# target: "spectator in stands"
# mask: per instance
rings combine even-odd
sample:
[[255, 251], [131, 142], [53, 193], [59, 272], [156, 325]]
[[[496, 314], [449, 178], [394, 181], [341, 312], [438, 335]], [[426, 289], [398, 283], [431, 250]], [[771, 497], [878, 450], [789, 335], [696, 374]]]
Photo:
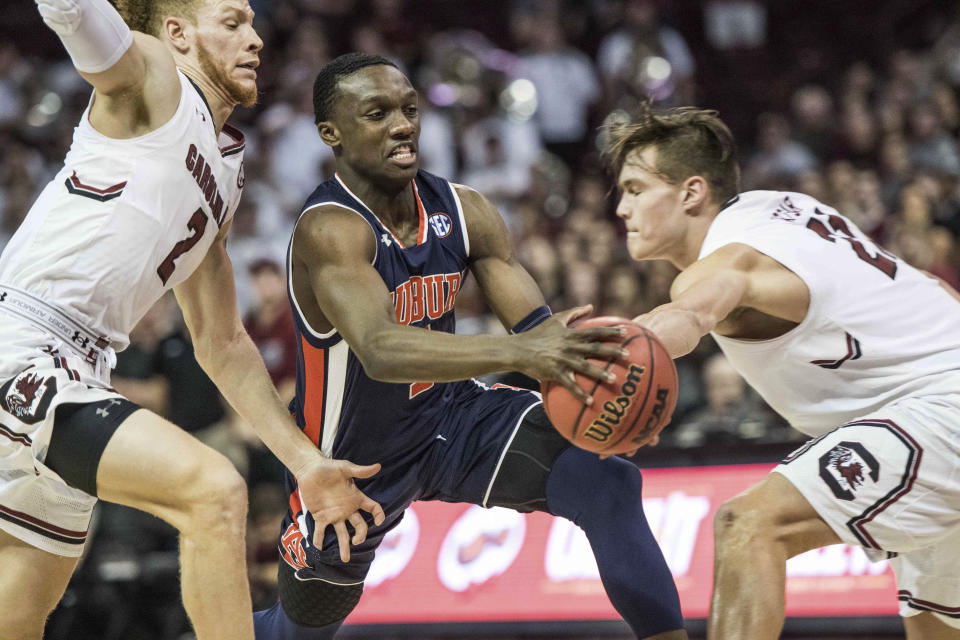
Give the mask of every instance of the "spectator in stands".
[[676, 104], [690, 104], [693, 94], [694, 58], [686, 41], [680, 33], [660, 21], [657, 0], [626, 0], [622, 26], [608, 35], [601, 41], [598, 53], [598, 65], [606, 87], [608, 105], [632, 110], [638, 99], [652, 94], [656, 100]]
[[287, 400], [292, 398], [295, 390], [297, 347], [291, 310], [287, 296], [285, 272], [282, 266], [270, 256], [253, 261], [248, 268], [254, 295], [254, 305], [244, 317], [244, 326], [261, 353], [268, 372], [282, 399]]
[[910, 157], [912, 166], [917, 169], [942, 173], [950, 175], [960, 175], [960, 155], [957, 148], [957, 141], [951, 138], [944, 128], [939, 111], [934, 103], [926, 100], [915, 104], [910, 111], [909, 117], [910, 143]]
[[791, 138], [790, 122], [782, 115], [777, 113], [765, 113], [758, 116], [757, 150], [746, 164], [743, 176], [745, 188], [774, 188], [806, 171], [816, 168], [819, 162], [806, 147]]
[[756, 402], [747, 395], [745, 382], [721, 353], [710, 356], [704, 365], [702, 375], [707, 404], [670, 430], [669, 443], [682, 448], [729, 444], [744, 440], [757, 440], [765, 434], [766, 426], [756, 409]]
[[591, 108], [600, 97], [600, 86], [591, 61], [586, 55], [566, 42], [558, 16], [552, 13], [542, 12], [536, 16], [527, 49], [520, 56], [519, 74], [533, 82], [537, 92], [537, 108], [535, 120], [546, 149], [562, 158], [571, 169], [580, 168], [582, 150], [587, 136]]
[[796, 90], [791, 99], [791, 113], [794, 124], [793, 138], [808, 149], [818, 158], [827, 157], [831, 151], [831, 146], [836, 135], [835, 118], [833, 106], [833, 100], [829, 93], [822, 85], [806, 85]]

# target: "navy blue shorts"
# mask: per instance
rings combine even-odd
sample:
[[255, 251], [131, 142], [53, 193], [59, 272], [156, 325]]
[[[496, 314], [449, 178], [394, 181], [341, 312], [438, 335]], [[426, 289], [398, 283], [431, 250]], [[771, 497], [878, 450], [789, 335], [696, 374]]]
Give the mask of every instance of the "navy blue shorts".
[[[337, 584], [347, 585], [362, 583], [374, 558], [375, 551], [385, 535], [400, 522], [407, 507], [415, 500], [438, 500], [487, 506], [490, 490], [504, 455], [526, 414], [541, 403], [539, 395], [529, 391], [510, 388], [483, 389], [470, 381], [450, 386], [451, 392], [460, 389], [459, 399], [444, 413], [442, 424], [428, 426], [436, 435], [414, 455], [404, 454], [401, 463], [391, 464], [388, 451], [375, 458], [382, 462], [382, 470], [371, 479], [357, 481], [358, 487], [383, 507], [386, 517], [383, 524], [375, 527], [369, 514], [364, 513], [369, 527], [365, 543], [351, 547], [351, 561], [345, 564], [340, 561], [338, 543], [332, 528], [328, 526], [322, 549], [318, 550], [309, 543], [314, 531], [313, 518], [301, 516], [295, 520], [292, 505], [284, 522], [280, 546], [283, 559], [296, 570], [296, 577], [302, 580], [320, 579]], [[353, 461], [369, 459], [369, 447], [377, 443], [367, 443], [365, 452], [334, 448], [334, 457]], [[291, 474], [287, 472], [287, 488], [296, 503], [296, 484]]]

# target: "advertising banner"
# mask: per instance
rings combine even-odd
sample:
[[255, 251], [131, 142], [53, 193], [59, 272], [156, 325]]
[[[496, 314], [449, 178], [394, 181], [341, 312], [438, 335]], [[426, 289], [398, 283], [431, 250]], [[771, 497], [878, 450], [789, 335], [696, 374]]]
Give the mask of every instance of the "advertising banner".
[[[361, 603], [348, 619], [350, 624], [556, 620], [606, 620], [619, 618], [606, 597], [588, 541], [580, 529], [568, 521], [541, 513], [521, 514], [505, 509], [419, 501], [409, 510], [400, 525], [385, 538], [369, 574]], [[761, 480], [775, 465], [772, 464], [652, 469], [643, 470], [644, 509], [677, 583], [686, 618], [706, 617], [711, 589], [713, 556], [712, 521], [719, 504]], [[894, 577], [886, 561], [873, 564], [859, 548], [837, 545], [805, 553], [788, 562], [787, 613], [791, 616], [851, 616], [896, 615], [897, 603]]]

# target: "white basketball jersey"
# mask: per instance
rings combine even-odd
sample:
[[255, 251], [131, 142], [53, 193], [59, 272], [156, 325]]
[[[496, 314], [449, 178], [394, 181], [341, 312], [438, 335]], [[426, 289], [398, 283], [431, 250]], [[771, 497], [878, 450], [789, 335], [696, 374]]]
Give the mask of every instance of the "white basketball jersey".
[[92, 331], [109, 339], [117, 351], [128, 346], [130, 330], [165, 291], [182, 282], [197, 268], [220, 229], [234, 214], [243, 188], [243, 134], [226, 125], [218, 137], [211, 113], [202, 94], [180, 71], [181, 101], [171, 120], [144, 136], [128, 139], [107, 138], [89, 125], [89, 107], [84, 113], [62, 170], [46, 187], [0, 256], [0, 283], [15, 287], [55, 305]]
[[728, 359], [752, 387], [797, 429], [814, 437], [900, 398], [933, 395], [960, 390], [960, 304], [943, 289], [937, 281], [876, 246], [854, 224], [831, 208], [804, 194], [767, 191], [745, 192], [720, 212], [709, 229], [700, 252], [701, 258], [728, 244], [739, 243], [753, 247], [787, 267], [805, 282], [810, 292], [810, 307], [801, 324], [777, 339], [757, 341], [738, 340], [712, 334]]

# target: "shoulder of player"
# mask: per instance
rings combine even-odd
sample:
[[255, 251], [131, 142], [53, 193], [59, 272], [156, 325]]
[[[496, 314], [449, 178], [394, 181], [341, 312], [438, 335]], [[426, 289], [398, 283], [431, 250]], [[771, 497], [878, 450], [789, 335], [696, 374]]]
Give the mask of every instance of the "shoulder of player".
[[319, 203], [306, 206], [294, 228], [292, 250], [296, 256], [312, 261], [314, 257], [320, 259], [325, 256], [338, 255], [349, 253], [366, 256], [373, 256], [376, 241], [371, 226], [358, 212], [345, 206], [334, 203]]
[[493, 206], [485, 196], [474, 188], [464, 184], [460, 184], [456, 182], [451, 182], [450, 185], [456, 193], [458, 198], [460, 198], [460, 204], [463, 208], [463, 214], [466, 215], [468, 209], [472, 211], [478, 208], [493, 208]]
[[451, 183], [461, 201], [465, 225], [470, 239], [472, 257], [481, 257], [484, 248], [492, 242], [498, 246], [508, 237], [508, 231], [504, 222], [497, 209], [483, 194], [468, 186]]

